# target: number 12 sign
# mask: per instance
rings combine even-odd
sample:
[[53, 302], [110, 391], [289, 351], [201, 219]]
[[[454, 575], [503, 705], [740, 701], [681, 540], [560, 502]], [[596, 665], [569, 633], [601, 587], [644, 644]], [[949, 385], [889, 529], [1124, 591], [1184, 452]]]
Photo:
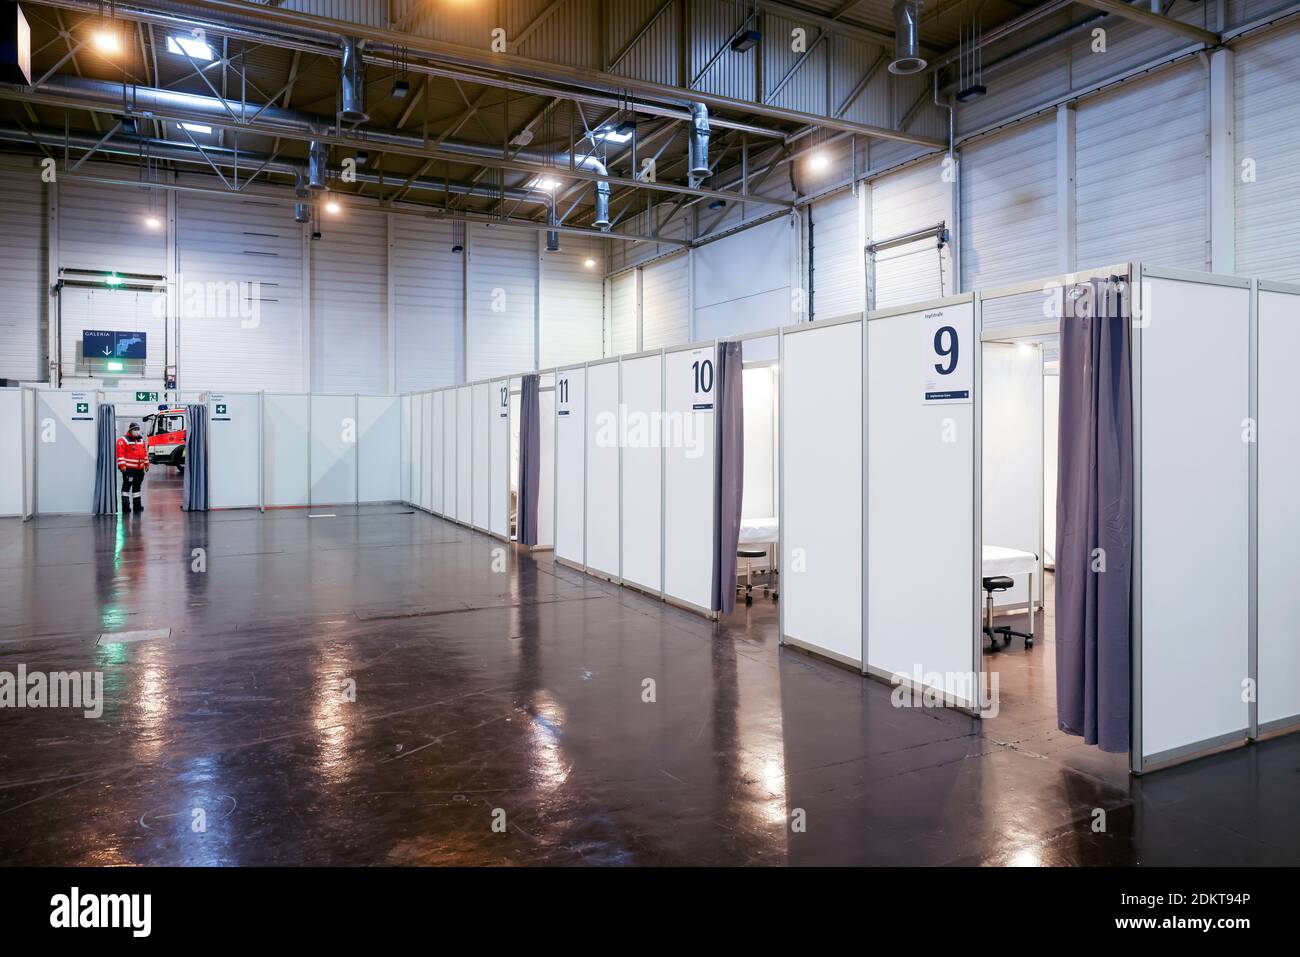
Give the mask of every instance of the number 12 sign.
[[926, 310], [917, 325], [923, 364], [923, 401], [927, 404], [958, 404], [972, 402], [973, 378], [972, 371], [976, 352], [973, 334], [973, 310], [970, 305], [964, 304], [953, 308]]

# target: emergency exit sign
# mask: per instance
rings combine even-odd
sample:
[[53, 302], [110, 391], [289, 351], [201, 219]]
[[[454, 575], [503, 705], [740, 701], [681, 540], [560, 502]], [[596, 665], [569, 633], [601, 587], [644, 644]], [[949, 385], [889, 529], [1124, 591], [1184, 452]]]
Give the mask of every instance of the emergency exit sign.
[[135, 391], [135, 402], [150, 403], [157, 402], [159, 394], [155, 391]]

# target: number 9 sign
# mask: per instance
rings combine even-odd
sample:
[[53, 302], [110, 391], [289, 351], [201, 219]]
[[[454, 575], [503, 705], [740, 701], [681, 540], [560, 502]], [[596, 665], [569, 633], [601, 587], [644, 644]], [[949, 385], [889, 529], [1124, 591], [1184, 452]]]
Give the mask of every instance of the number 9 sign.
[[925, 360], [923, 390], [923, 400], [926, 404], [969, 403], [973, 386], [972, 367], [969, 347], [973, 334], [973, 309], [968, 304], [951, 308], [927, 311], [923, 314], [924, 350]]

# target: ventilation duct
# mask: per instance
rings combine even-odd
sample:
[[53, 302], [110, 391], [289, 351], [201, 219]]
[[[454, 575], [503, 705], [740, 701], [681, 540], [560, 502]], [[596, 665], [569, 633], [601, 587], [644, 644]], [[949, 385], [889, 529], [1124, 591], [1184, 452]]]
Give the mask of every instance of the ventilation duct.
[[354, 38], [345, 38], [342, 45], [341, 86], [341, 119], [351, 123], [365, 123], [370, 117], [365, 109], [365, 70], [360, 41]]
[[691, 108], [691, 128], [689, 142], [689, 174], [700, 179], [705, 178], [711, 173], [708, 161], [710, 130], [708, 110], [704, 103], [692, 103]]
[[[112, 106], [114, 114], [119, 116], [124, 105], [130, 113], [156, 112], [164, 118], [200, 122], [209, 117], [218, 122], [230, 116], [224, 100], [200, 94], [131, 85], [124, 89], [122, 83], [63, 75], [49, 78], [41, 88], [42, 93]], [[314, 191], [326, 188], [327, 171], [325, 143], [310, 138], [331, 121], [326, 118], [250, 101], [246, 108], [268, 126], [281, 128], [289, 135], [311, 141], [308, 165], [308, 187]], [[572, 156], [567, 152], [521, 149], [513, 157], [521, 162], [558, 167], [573, 166], [600, 175], [607, 175], [607, 168], [599, 158], [579, 152]], [[426, 148], [424, 137], [396, 130], [368, 129], [365, 136], [379, 149], [388, 143], [399, 147]], [[447, 139], [439, 146], [440, 151], [491, 160], [501, 159], [501, 147]], [[597, 181], [593, 224], [601, 230], [610, 226], [609, 205], [611, 193], [609, 182]], [[499, 188], [480, 185], [468, 188], [452, 183], [449, 188], [440, 181], [430, 181], [428, 188], [499, 198]], [[507, 196], [527, 202], [539, 202], [536, 191], [507, 189]], [[358, 182], [378, 182], [377, 177], [357, 171]], [[427, 188], [418, 179], [415, 188]], [[707, 131], [707, 111], [702, 109]]]
[[313, 140], [309, 145], [307, 185], [309, 189], [318, 191], [326, 188], [327, 173], [326, 150], [325, 146], [322, 142]]
[[922, 0], [894, 0], [892, 9], [895, 35], [894, 59], [888, 66], [889, 72], [898, 75], [908, 75], [921, 72], [926, 68], [927, 62], [921, 54], [919, 38]]
[[[546, 241], [545, 248], [547, 252], [556, 252], [560, 251], [560, 239], [558, 230], [554, 229], [549, 229], [546, 233]], [[557, 217], [553, 199], [548, 209], [547, 220], [548, 226], [557, 226]]]
[[309, 203], [300, 201], [294, 203], [294, 219], [296, 223], [305, 224], [311, 221], [311, 208]]

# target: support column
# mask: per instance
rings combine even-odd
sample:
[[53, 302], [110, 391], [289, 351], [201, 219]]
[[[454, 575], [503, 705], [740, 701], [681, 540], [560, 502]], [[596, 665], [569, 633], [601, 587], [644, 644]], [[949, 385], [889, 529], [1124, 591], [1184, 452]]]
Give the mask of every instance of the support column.
[[387, 236], [385, 265], [386, 281], [386, 335], [387, 357], [387, 391], [394, 394], [397, 390], [397, 332], [396, 321], [397, 313], [395, 299], [396, 288], [393, 262], [396, 243], [394, 215], [390, 212], [385, 215]]
[[1073, 272], [1077, 265], [1076, 144], [1076, 112], [1072, 103], [1065, 103], [1057, 106], [1056, 113], [1056, 232], [1057, 270], [1062, 273]]
[[1236, 272], [1235, 253], [1235, 187], [1236, 183], [1234, 53], [1230, 48], [1220, 48], [1210, 54], [1209, 79], [1210, 103], [1210, 241], [1209, 269], [1216, 273], [1232, 274]]

